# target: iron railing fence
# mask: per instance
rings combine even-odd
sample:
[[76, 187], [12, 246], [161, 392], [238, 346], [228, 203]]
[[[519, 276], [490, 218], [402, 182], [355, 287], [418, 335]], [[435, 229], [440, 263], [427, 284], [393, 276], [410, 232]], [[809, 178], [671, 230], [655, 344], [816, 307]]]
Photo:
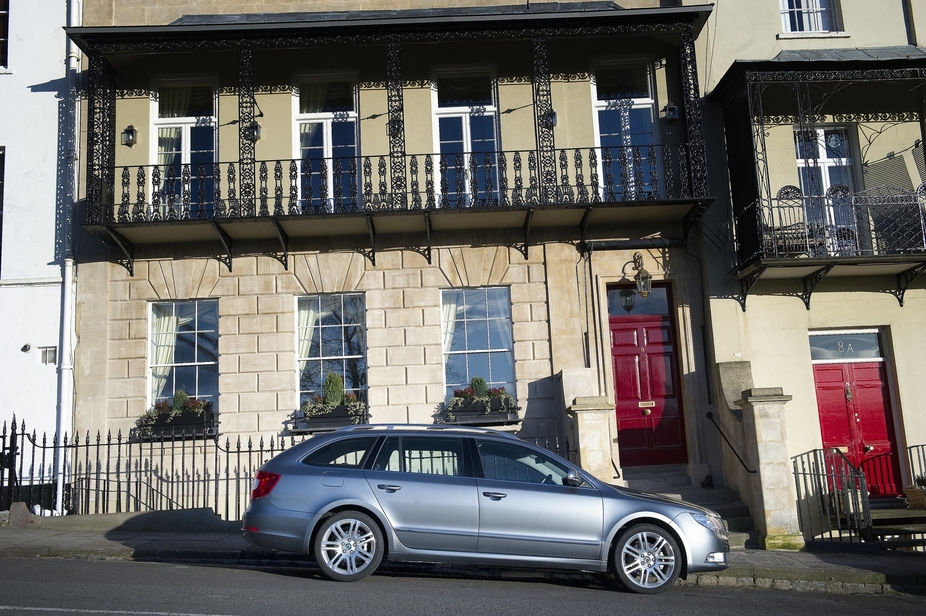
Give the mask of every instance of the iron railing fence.
[[[240, 520], [247, 506], [254, 474], [263, 463], [288, 448], [306, 439], [310, 435], [206, 438], [194, 431], [167, 433], [141, 440], [112, 433], [58, 438], [28, 432], [24, 421], [17, 424], [15, 418], [9, 425], [4, 421], [0, 435], [0, 510], [9, 510], [11, 502], [25, 502], [30, 509], [36, 505], [45, 510], [57, 510], [59, 483], [63, 488], [60, 505], [69, 515], [172, 510], [209, 507], [225, 520]], [[565, 454], [565, 443], [558, 436], [524, 439], [556, 453]], [[61, 455], [60, 474], [56, 471], [56, 455]]]
[[865, 474], [854, 466], [839, 449], [817, 449], [799, 455], [792, 458], [798, 501], [798, 514], [802, 533], [806, 541], [862, 542], [871, 538], [872, 523]]
[[88, 214], [88, 224], [206, 220], [276, 216], [312, 216], [390, 210], [441, 210], [465, 208], [501, 208], [605, 202], [678, 200], [692, 198], [688, 144], [602, 148], [560, 149], [553, 153], [555, 173], [543, 172], [539, 153], [534, 150], [407, 155], [403, 160], [402, 185], [394, 188], [395, 174], [388, 156], [366, 156], [319, 159], [286, 159], [257, 161], [255, 171], [258, 184], [252, 192], [257, 198], [250, 202], [243, 198], [241, 163], [116, 166], [112, 203]]
[[783, 187], [768, 203], [756, 201], [736, 216], [737, 244], [740, 263], [745, 263], [758, 256], [769, 258], [808, 257], [814, 258], [884, 256], [926, 252], [926, 183], [916, 191], [884, 186], [853, 193], [846, 187], [834, 186], [822, 197], [804, 196], [799, 188], [792, 186]]
[[914, 479], [919, 476], [926, 476], [926, 444], [908, 446], [908, 456], [910, 463], [912, 478]]

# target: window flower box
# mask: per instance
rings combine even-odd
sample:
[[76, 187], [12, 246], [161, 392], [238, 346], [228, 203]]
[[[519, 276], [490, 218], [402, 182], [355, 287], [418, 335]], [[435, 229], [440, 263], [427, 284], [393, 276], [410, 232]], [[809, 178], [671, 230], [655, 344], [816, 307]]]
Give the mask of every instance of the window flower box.
[[520, 408], [516, 404], [513, 397], [505, 392], [504, 388], [478, 388], [470, 387], [462, 390], [455, 390], [454, 395], [436, 415], [436, 423], [489, 426], [490, 425], [504, 425], [516, 423], [520, 420], [519, 415]]
[[320, 402], [307, 403], [300, 409], [292, 413], [288, 422], [289, 426], [287, 432], [291, 434], [310, 433], [335, 430], [341, 427], [368, 423], [368, 416], [365, 403], [354, 399], [337, 405]]
[[173, 400], [163, 400], [158, 402], [141, 418], [136, 423], [136, 427], [131, 430], [130, 437], [135, 440], [171, 440], [212, 438], [218, 436], [218, 422], [212, 402], [192, 397], [182, 390], [178, 390], [174, 395]]
[[368, 423], [368, 415], [366, 403], [358, 399], [355, 394], [345, 394], [342, 376], [335, 373], [328, 373], [323, 388], [324, 395], [320, 396], [316, 395], [291, 414], [289, 419], [284, 422], [284, 434], [302, 434], [335, 430], [344, 426]]

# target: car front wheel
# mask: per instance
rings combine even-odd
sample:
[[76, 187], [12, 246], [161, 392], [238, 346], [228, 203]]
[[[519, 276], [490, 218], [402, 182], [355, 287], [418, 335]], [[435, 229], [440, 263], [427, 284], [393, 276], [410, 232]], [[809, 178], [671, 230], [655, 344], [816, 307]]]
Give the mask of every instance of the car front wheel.
[[355, 581], [373, 573], [378, 567], [382, 559], [384, 550], [384, 540], [378, 525], [366, 514], [355, 511], [344, 511], [323, 520], [314, 540], [314, 553], [323, 574], [330, 579], [336, 581]]
[[634, 592], [648, 594], [655, 594], [663, 591], [672, 586], [678, 578], [681, 568], [680, 558], [681, 553], [673, 536], [663, 528], [654, 525], [640, 524], [626, 529], [619, 537], [615, 547], [613, 558], [613, 566], [616, 576], [625, 587]]

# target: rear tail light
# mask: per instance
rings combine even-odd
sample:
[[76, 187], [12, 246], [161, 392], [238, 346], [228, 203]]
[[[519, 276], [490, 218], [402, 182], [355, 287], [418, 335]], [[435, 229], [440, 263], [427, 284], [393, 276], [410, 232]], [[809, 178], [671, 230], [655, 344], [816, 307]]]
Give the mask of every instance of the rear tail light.
[[268, 495], [275, 486], [281, 477], [281, 475], [262, 471], [258, 471], [255, 476], [250, 496], [252, 501]]

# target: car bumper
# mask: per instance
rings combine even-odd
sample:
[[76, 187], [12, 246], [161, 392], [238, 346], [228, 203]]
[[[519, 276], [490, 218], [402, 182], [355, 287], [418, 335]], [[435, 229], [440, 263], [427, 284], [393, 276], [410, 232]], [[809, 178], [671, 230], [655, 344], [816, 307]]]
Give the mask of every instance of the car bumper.
[[301, 553], [306, 553], [308, 549], [308, 524], [313, 515], [303, 512], [289, 511], [274, 507], [271, 502], [264, 499], [260, 499], [251, 502], [243, 517], [242, 524], [242, 531], [247, 541], [256, 547]]

